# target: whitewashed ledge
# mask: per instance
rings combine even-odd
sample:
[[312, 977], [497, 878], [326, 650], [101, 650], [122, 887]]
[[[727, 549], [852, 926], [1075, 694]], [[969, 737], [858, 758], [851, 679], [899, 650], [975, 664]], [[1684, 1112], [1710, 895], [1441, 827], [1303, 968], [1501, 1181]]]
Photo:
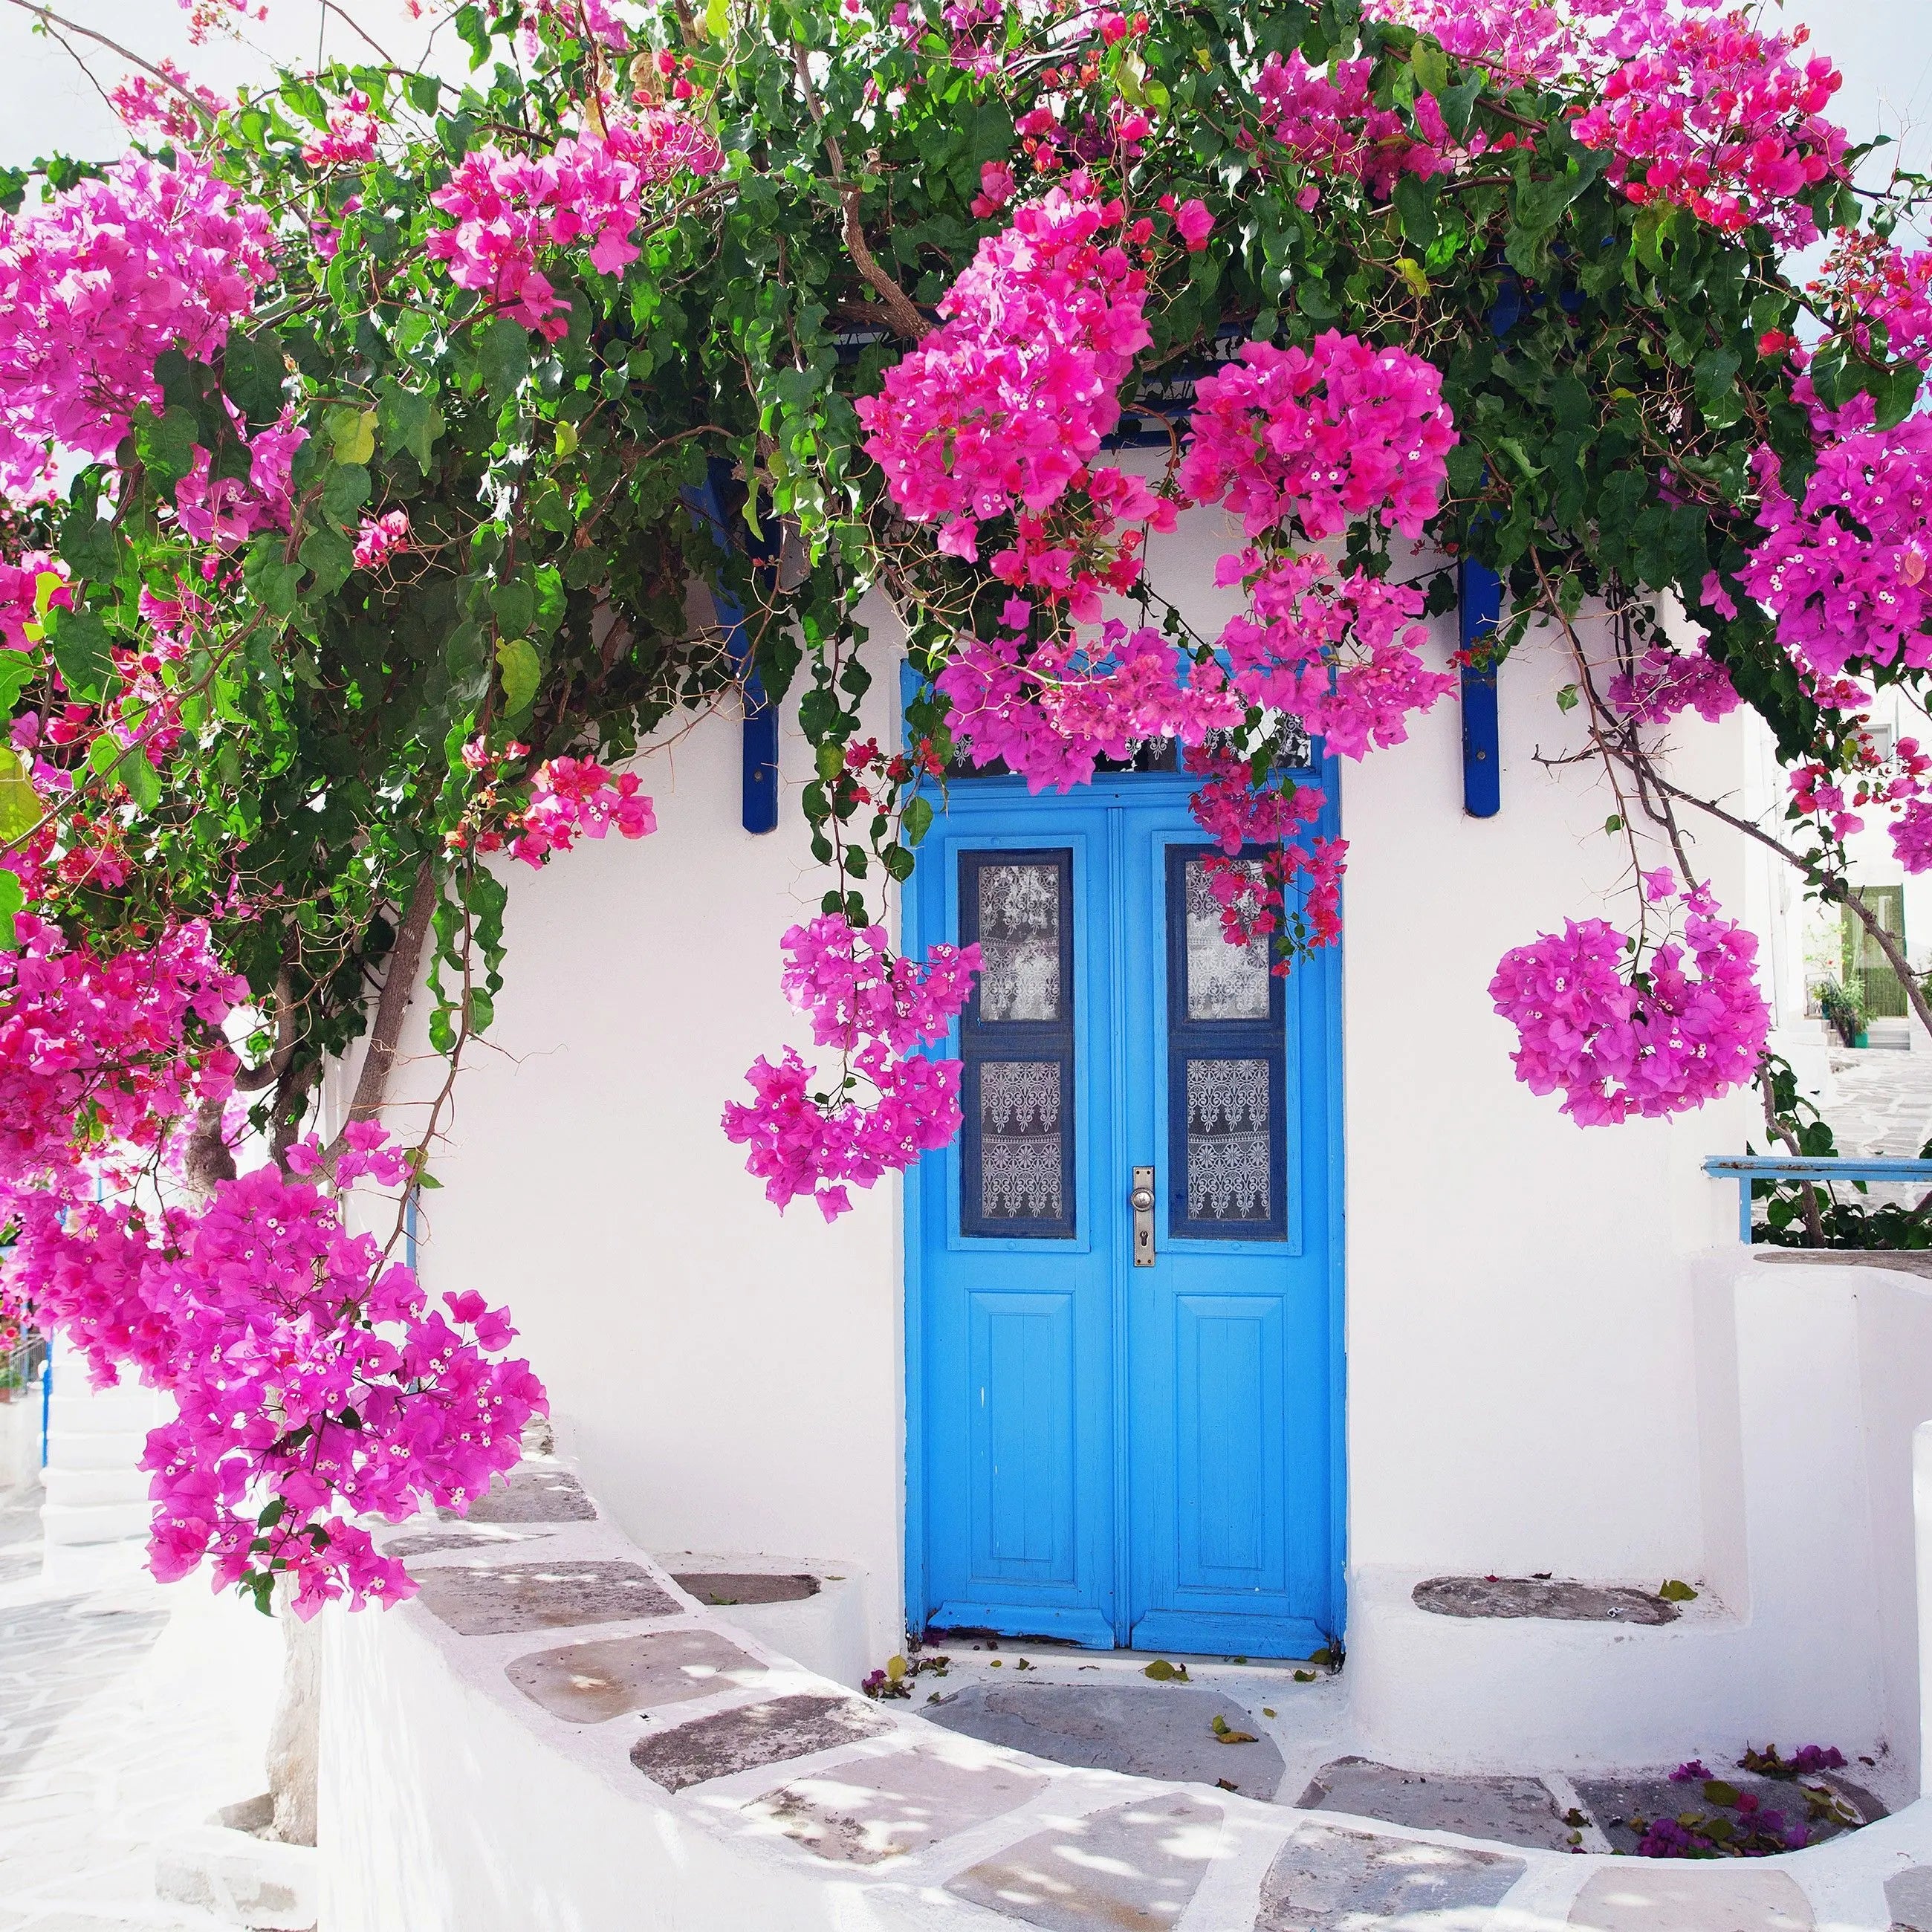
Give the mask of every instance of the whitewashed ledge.
[[327, 1618], [320, 1797], [324, 1926], [333, 1932], [855, 1932], [1006, 1924], [1131, 1932], [1932, 1932], [1932, 1806], [1925, 1802], [1816, 1849], [1762, 1862], [1676, 1864], [1550, 1853], [1264, 1804], [1219, 1790], [1065, 1768], [980, 1744], [812, 1674], [686, 1592], [595, 1508], [566, 1462], [544, 1456], [526, 1461], [488, 1527], [421, 1520], [386, 1533], [423, 1586], [409, 1605]]

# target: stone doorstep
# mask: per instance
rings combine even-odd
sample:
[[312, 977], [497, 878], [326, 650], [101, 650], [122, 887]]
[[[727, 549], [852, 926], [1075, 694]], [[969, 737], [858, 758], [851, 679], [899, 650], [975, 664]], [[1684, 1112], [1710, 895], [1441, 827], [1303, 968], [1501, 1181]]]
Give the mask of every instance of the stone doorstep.
[[286, 1844], [215, 1825], [190, 1828], [164, 1839], [156, 1848], [154, 1889], [158, 1900], [205, 1912], [222, 1923], [269, 1932], [313, 1932], [319, 1918], [322, 1868], [315, 1848]]

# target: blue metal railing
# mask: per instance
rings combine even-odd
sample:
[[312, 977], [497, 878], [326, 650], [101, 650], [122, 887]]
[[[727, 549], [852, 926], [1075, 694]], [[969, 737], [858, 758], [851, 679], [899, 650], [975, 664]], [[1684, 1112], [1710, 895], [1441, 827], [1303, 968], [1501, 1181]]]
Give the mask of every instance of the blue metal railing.
[[1821, 1159], [1787, 1156], [1718, 1156], [1706, 1159], [1703, 1170], [1714, 1179], [1736, 1180], [1740, 1191], [1740, 1239], [1748, 1246], [1752, 1240], [1752, 1183], [1756, 1180], [1912, 1184], [1932, 1192], [1932, 1161], [1880, 1157], [1838, 1157]]

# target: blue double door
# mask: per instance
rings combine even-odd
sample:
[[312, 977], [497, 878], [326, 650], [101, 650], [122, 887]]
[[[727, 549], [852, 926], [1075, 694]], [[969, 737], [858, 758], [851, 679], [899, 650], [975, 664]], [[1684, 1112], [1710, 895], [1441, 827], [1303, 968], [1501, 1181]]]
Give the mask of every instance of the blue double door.
[[909, 1610], [914, 1628], [980, 1628], [1106, 1647], [1304, 1657], [1341, 1628], [1339, 1300], [1336, 1278], [1338, 986], [1332, 955], [1276, 977], [1264, 948], [1228, 945], [1184, 778], [1150, 773], [1100, 780], [1070, 798], [1034, 798], [1010, 778], [960, 780], [922, 848], [910, 906], [916, 941], [977, 941], [982, 973], [957, 1034], [965, 1126], [956, 1146], [922, 1160], [909, 1181]]

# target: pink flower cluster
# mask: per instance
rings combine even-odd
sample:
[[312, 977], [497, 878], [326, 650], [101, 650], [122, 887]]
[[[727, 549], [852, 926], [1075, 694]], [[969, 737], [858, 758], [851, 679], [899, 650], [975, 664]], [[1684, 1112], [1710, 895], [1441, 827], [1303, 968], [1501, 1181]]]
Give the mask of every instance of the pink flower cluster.
[[1887, 355], [1913, 362], [1922, 369], [1932, 368], [1932, 250], [1904, 250], [1868, 231], [1840, 231], [1812, 292], [1829, 301], [1862, 351], [1876, 353], [1871, 326], [1882, 324]]
[[1145, 278], [1120, 244], [1102, 238], [1124, 221], [1124, 208], [1054, 188], [1041, 203], [1016, 210], [1011, 228], [981, 242], [974, 261], [940, 304], [944, 324], [888, 372], [881, 394], [857, 400], [866, 449], [884, 472], [891, 500], [910, 520], [943, 522], [941, 548], [969, 559], [977, 555], [977, 524], [1021, 506], [1035, 514], [1048, 508], [1072, 486], [1120, 418], [1118, 390], [1136, 352], [1152, 340], [1143, 316]]
[[193, 146], [206, 133], [206, 124], [184, 94], [213, 116], [232, 105], [206, 87], [194, 83], [187, 73], [164, 56], [154, 63], [158, 73], [175, 85], [160, 85], [145, 73], [128, 75], [109, 92], [109, 104], [125, 127], [136, 134], [152, 134], [177, 145]]
[[1640, 723], [1662, 724], [1689, 709], [1712, 723], [1720, 720], [1742, 703], [1726, 670], [1706, 652], [1701, 646], [1688, 653], [1652, 644], [1627, 672], [1620, 672], [1608, 683], [1606, 700], [1616, 711]]
[[614, 775], [595, 759], [562, 757], [544, 762], [532, 777], [529, 798], [508, 848], [512, 855], [535, 868], [541, 866], [551, 851], [569, 850], [579, 836], [600, 840], [614, 827], [626, 839], [638, 840], [657, 829], [653, 802], [640, 793], [640, 781], [634, 772]]
[[1744, 588], [1773, 615], [1780, 644], [1803, 673], [1831, 680], [1848, 667], [1932, 664], [1932, 418], [1914, 415], [1888, 431], [1874, 428], [1870, 398], [1861, 398], [1828, 425], [1801, 504], [1785, 492], [1774, 455], [1763, 448], [1754, 460], [1761, 499], [1756, 520], [1767, 534], [1738, 576]]
[[358, 91], [352, 93], [343, 105], [330, 113], [326, 132], [302, 148], [302, 160], [313, 168], [363, 165], [374, 158], [379, 128], [368, 95]]
[[1191, 437], [1178, 473], [1182, 489], [1198, 502], [1225, 504], [1242, 517], [1246, 533], [1252, 538], [1295, 519], [1306, 536], [1316, 541], [1343, 533], [1352, 519], [1373, 513], [1407, 537], [1418, 537], [1438, 505], [1447, 476], [1446, 453], [1456, 441], [1452, 416], [1442, 398], [1441, 375], [1429, 362], [1397, 348], [1379, 349], [1330, 330], [1304, 350], [1251, 341], [1243, 346], [1239, 362], [1203, 380], [1197, 388]]
[[1161, 632], [1110, 620], [1088, 642], [1074, 635], [1028, 645], [1023, 629], [1029, 613], [1023, 600], [1011, 600], [1004, 614], [1011, 628], [989, 639], [962, 638], [934, 682], [949, 706], [953, 736], [968, 755], [982, 766], [1001, 761], [1036, 792], [1048, 787], [1063, 791], [1090, 780], [1101, 758], [1124, 759], [1138, 741], [1173, 736], [1187, 744], [1240, 723], [1246, 710], [1216, 664], [1194, 662]]
[[1815, 760], [1796, 766], [1788, 773], [1794, 815], [1811, 819], [1819, 838], [1843, 842], [1864, 828], [1866, 810], [1881, 808], [1892, 816], [1888, 829], [1896, 855], [1908, 874], [1932, 869], [1932, 759], [1912, 737], [1903, 736], [1882, 756], [1870, 734], [1859, 730], [1851, 737], [1848, 770], [1839, 770]]
[[39, 626], [42, 614], [39, 602], [42, 578], [51, 575], [61, 586], [52, 591], [49, 602], [70, 608], [73, 594], [64, 584], [64, 567], [44, 552], [25, 554], [17, 566], [0, 561], [0, 648], [16, 651], [32, 649], [38, 638], [29, 634], [29, 628]]
[[[1271, 137], [1303, 164], [1321, 176], [1360, 182], [1375, 198], [1386, 199], [1405, 173], [1426, 177], [1450, 170], [1442, 151], [1450, 143], [1432, 95], [1418, 96], [1414, 116], [1422, 137], [1418, 140], [1394, 108], [1378, 108], [1372, 101], [1372, 61], [1336, 61], [1320, 68], [1311, 67], [1298, 49], [1286, 57], [1270, 55], [1253, 84], [1258, 119]], [[1312, 208], [1319, 191], [1311, 184], [1300, 200], [1304, 209]]]
[[1406, 740], [1408, 714], [1427, 709], [1456, 687], [1455, 677], [1425, 669], [1419, 651], [1428, 638], [1421, 593], [1354, 570], [1339, 574], [1319, 554], [1292, 554], [1268, 562], [1253, 550], [1219, 560], [1217, 582], [1250, 580], [1250, 613], [1229, 620], [1220, 639], [1234, 668], [1234, 686], [1246, 700], [1295, 716], [1335, 754], [1359, 760], [1373, 746], [1388, 747]]
[[[1332, 944], [1341, 935], [1340, 888], [1348, 848], [1346, 840], [1304, 836], [1319, 817], [1324, 799], [1321, 789], [1276, 776], [1258, 782], [1247, 763], [1228, 753], [1202, 748], [1190, 752], [1187, 768], [1204, 778], [1190, 802], [1193, 818], [1221, 849], [1204, 861], [1210, 889], [1220, 908], [1224, 938], [1241, 947], [1261, 939], [1272, 944], [1277, 955], [1274, 970], [1285, 974], [1292, 958]], [[1261, 848], [1258, 857], [1241, 856], [1252, 848]]]
[[[219, 1184], [203, 1211], [144, 1216], [123, 1202], [71, 1204], [63, 1217], [50, 1196], [34, 1195], [22, 1204], [22, 1239], [3, 1285], [8, 1304], [58, 1325], [85, 1354], [97, 1382], [112, 1382], [124, 1366], [170, 1395], [178, 1413], [149, 1434], [144, 1459], [155, 1504], [149, 1563], [158, 1579], [172, 1581], [209, 1561], [217, 1588], [272, 1570], [290, 1577], [301, 1616], [339, 1596], [355, 1604], [407, 1598], [415, 1589], [400, 1560], [378, 1553], [357, 1516], [399, 1520], [428, 1504], [461, 1505], [518, 1460], [524, 1421], [545, 1406], [542, 1389], [522, 1360], [496, 1360], [515, 1331], [473, 1292], [445, 1297], [446, 1310], [430, 1306], [410, 1269], [387, 1264], [375, 1239], [344, 1226], [339, 1201], [302, 1178], [320, 1158], [313, 1139], [292, 1151], [290, 1176], [270, 1166]], [[389, 1188], [407, 1184], [408, 1162], [378, 1125], [351, 1126], [334, 1178], [342, 1186], [365, 1174]]]
[[1822, 116], [1842, 78], [1826, 58], [1796, 58], [1808, 34], [1802, 27], [1788, 35], [1765, 33], [1743, 12], [1659, 21], [1648, 45], [1609, 72], [1600, 100], [1574, 122], [1573, 134], [1581, 145], [1612, 151], [1612, 176], [1634, 202], [1677, 204], [1728, 233], [1762, 222], [1782, 243], [1802, 248], [1819, 236], [1814, 215], [1795, 198], [1845, 172], [1848, 136]]
[[[218, 1042], [218, 1027], [248, 989], [215, 958], [206, 926], [194, 922], [166, 929], [150, 946], [102, 958], [86, 946], [69, 946], [57, 928], [31, 913], [16, 916], [16, 950], [0, 952], [0, 1223], [26, 1190], [52, 1188], [55, 1202], [72, 1192], [86, 1159], [118, 1147], [150, 1150], [164, 1136], [167, 1121], [189, 1112], [201, 1097], [220, 1098], [232, 1076], [233, 1058]], [[191, 1053], [184, 1039], [191, 1018], [205, 1030], [202, 1048]]]
[[235, 418], [236, 433], [249, 443], [250, 472], [248, 479], [212, 477], [212, 453], [195, 445], [194, 467], [174, 488], [175, 518], [183, 533], [196, 542], [231, 550], [260, 530], [288, 530], [292, 516], [292, 466], [296, 452], [307, 439], [308, 431], [293, 425], [292, 414], [286, 410], [279, 422], [248, 437], [238, 417]]
[[567, 139], [545, 156], [513, 156], [493, 146], [471, 151], [447, 184], [430, 198], [455, 224], [430, 235], [425, 246], [430, 257], [445, 262], [458, 286], [485, 293], [492, 305], [553, 341], [566, 332], [568, 304], [538, 266], [540, 254], [588, 242], [590, 265], [601, 274], [614, 274], [638, 256], [633, 238], [645, 192], [681, 172], [709, 175], [722, 166], [722, 153], [703, 128], [666, 110], [644, 109], [636, 124], [614, 123], [603, 139], [588, 135]]
[[373, 570], [380, 568], [392, 556], [407, 549], [410, 524], [406, 510], [398, 508], [377, 518], [362, 520], [353, 554], [354, 565], [360, 569]]
[[[940, 1040], [965, 1004], [980, 961], [978, 946], [938, 946], [923, 964], [893, 956], [884, 928], [854, 928], [837, 916], [824, 916], [786, 932], [782, 982], [789, 999], [809, 1018], [814, 1044], [839, 1050], [842, 1070], [823, 1090], [814, 1090], [817, 1075], [795, 1049], [787, 1048], [777, 1066], [761, 1056], [747, 1072], [753, 1100], [728, 1106], [722, 1118], [727, 1140], [748, 1148], [747, 1171], [764, 1182], [766, 1198], [782, 1209], [800, 1195], [811, 1196], [828, 1222], [850, 1209], [850, 1186], [870, 1186], [886, 1172], [904, 1171], [923, 1152], [947, 1144], [959, 1127], [959, 1062], [923, 1057], [916, 1049]], [[862, 1084], [873, 1090], [870, 1101], [856, 1097]]]
[[94, 460], [110, 457], [128, 429], [138, 404], [163, 401], [154, 374], [157, 357], [172, 346], [196, 361], [211, 361], [271, 272], [269, 218], [188, 157], [171, 169], [135, 155], [115, 162], [102, 178], [86, 180], [20, 214], [0, 216], [0, 487], [24, 493], [45, 486], [55, 448]]
[[1723, 916], [1706, 886], [1687, 896], [1682, 938], [1658, 945], [1646, 968], [1630, 970], [1624, 935], [1602, 919], [1567, 922], [1562, 934], [1547, 934], [1505, 954], [1489, 988], [1496, 1012], [1516, 1028], [1521, 1045], [1512, 1057], [1518, 1078], [1539, 1095], [1562, 1092], [1562, 1110], [1582, 1126], [1618, 1123], [1630, 1118], [1659, 1118], [1692, 1109], [1753, 1079], [1772, 1017], [1755, 978], [1756, 936]]

